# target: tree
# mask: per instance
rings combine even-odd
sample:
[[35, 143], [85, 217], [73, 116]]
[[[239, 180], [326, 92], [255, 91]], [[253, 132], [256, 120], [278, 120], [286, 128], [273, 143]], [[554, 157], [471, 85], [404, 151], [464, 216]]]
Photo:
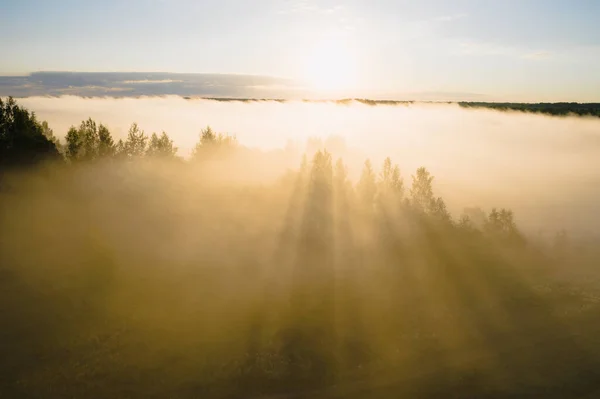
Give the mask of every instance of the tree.
[[237, 138], [226, 134], [216, 134], [208, 125], [207, 128], [203, 129], [200, 134], [200, 140], [195, 146], [192, 152], [191, 160], [200, 160], [207, 157], [211, 157], [228, 153], [238, 145]]
[[153, 157], [170, 158], [174, 157], [178, 149], [177, 147], [174, 147], [173, 142], [165, 132], [163, 131], [161, 135], [159, 136], [155, 133], [152, 134], [148, 147], [146, 151], [146, 155]]
[[148, 138], [145, 134], [143, 130], [138, 127], [137, 123], [133, 123], [129, 129], [127, 138], [124, 144], [124, 152], [127, 158], [137, 158], [141, 157], [145, 154], [147, 145]]
[[484, 228], [485, 231], [493, 236], [505, 238], [514, 238], [512, 239], [520, 238], [520, 235], [517, 229], [512, 210], [502, 208], [499, 210], [496, 208], [492, 208]]
[[492, 209], [489, 214], [485, 225], [485, 230], [488, 232], [492, 233], [501, 231], [502, 227], [501, 226], [500, 218], [500, 214], [497, 208], [492, 208]]
[[370, 160], [366, 160], [362, 171], [361, 176], [357, 185], [357, 192], [359, 199], [363, 206], [368, 209], [373, 206], [377, 191], [376, 176], [373, 170]]
[[336, 162], [333, 175], [333, 183], [334, 191], [338, 197], [342, 198], [346, 196], [350, 188], [350, 183], [348, 179], [348, 171], [346, 166], [340, 157]]
[[30, 113], [25, 109], [17, 105], [16, 101], [11, 96], [4, 102], [0, 97], [0, 167], [9, 167], [21, 165], [33, 164], [44, 159], [60, 159], [60, 154], [56, 145], [56, 140], [52, 135], [47, 123], [43, 122], [38, 122], [34, 113]]
[[400, 171], [398, 165], [393, 165], [391, 160], [388, 156], [384, 161], [379, 177], [378, 184], [378, 200], [379, 206], [389, 210], [396, 209], [399, 207], [402, 202], [404, 191], [404, 184], [402, 179], [400, 176]]
[[127, 157], [127, 153], [126, 151], [125, 144], [122, 139], [118, 139], [120, 140], [116, 143], [114, 150], [114, 154], [115, 158], [119, 159], [123, 159]]
[[307, 336], [319, 334], [320, 340], [326, 344], [312, 347], [317, 350], [309, 355], [312, 362], [320, 363], [329, 359], [327, 346], [331, 343], [333, 331], [332, 325], [335, 311], [333, 299], [334, 281], [334, 239], [333, 206], [333, 171], [331, 155], [327, 150], [319, 150], [313, 155], [309, 178], [308, 190], [300, 227], [300, 234], [298, 244], [301, 250], [297, 260], [297, 266], [294, 270], [294, 283], [291, 301], [297, 320], [295, 327], [297, 332]]
[[430, 211], [431, 215], [441, 221], [446, 222], [451, 222], [451, 216], [448, 211], [445, 203], [441, 197], [438, 197], [431, 202]]
[[332, 190], [333, 180], [333, 174], [331, 154], [328, 151], [325, 150], [321, 151], [317, 151], [313, 157], [311, 173], [310, 174], [310, 189], [312, 195], [322, 198], [330, 198]]
[[499, 218], [501, 225], [503, 231], [507, 233], [512, 233], [516, 231], [516, 224], [514, 220], [514, 215], [513, 211], [508, 209], [502, 208], [499, 214]]
[[476, 230], [474, 225], [471, 219], [468, 215], [464, 214], [462, 214], [459, 219], [457, 223], [457, 227], [462, 230], [466, 232], [472, 232]]
[[99, 137], [96, 123], [90, 118], [87, 120], [82, 122], [79, 129], [82, 142], [80, 158], [83, 160], [93, 160], [98, 158]]
[[411, 203], [419, 212], [429, 213], [432, 209], [435, 200], [433, 194], [432, 182], [434, 178], [424, 166], [417, 169], [416, 174], [412, 176], [412, 186], [410, 191], [411, 197]]
[[65, 152], [67, 159], [72, 162], [81, 161], [92, 161], [100, 158], [111, 157], [115, 155], [115, 146], [110, 131], [102, 124], [98, 125], [90, 117], [86, 120], [82, 121], [78, 128], [72, 126], [69, 130], [66, 136], [66, 145]]
[[332, 217], [333, 183], [333, 172], [331, 154], [325, 150], [321, 151], [317, 151], [313, 157], [309, 178], [307, 197], [305, 207], [306, 212], [304, 216], [307, 236], [310, 240], [317, 239], [323, 234], [327, 234], [330, 226]]
[[42, 130], [42, 134], [49, 140], [53, 142], [58, 148], [60, 145], [59, 139], [55, 136], [53, 131], [49, 126], [48, 122], [43, 120], [40, 124], [41, 130]]
[[81, 151], [82, 143], [83, 142], [79, 132], [73, 125], [68, 131], [65, 138], [66, 142], [66, 150], [65, 154], [67, 159], [72, 162], [78, 160], [78, 157]]
[[116, 152], [116, 147], [113, 139], [109, 131], [105, 126], [101, 124], [98, 129], [98, 148], [97, 152], [99, 157], [103, 158], [108, 157], [113, 157]]

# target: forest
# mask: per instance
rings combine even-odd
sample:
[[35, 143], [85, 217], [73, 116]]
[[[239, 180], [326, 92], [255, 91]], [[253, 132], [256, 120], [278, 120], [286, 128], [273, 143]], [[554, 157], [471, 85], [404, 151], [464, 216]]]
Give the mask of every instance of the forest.
[[[543, 114], [554, 116], [565, 116], [574, 115], [581, 116], [600, 117], [600, 103], [581, 103], [571, 102], [549, 103], [526, 103], [504, 102], [484, 102], [462, 101], [457, 103], [460, 107], [467, 108], [476, 108], [507, 111], [514, 111]], [[340, 103], [346, 103], [354, 101], [369, 105], [405, 105], [415, 103], [415, 101], [374, 100], [362, 99], [346, 99], [337, 101]], [[439, 102], [434, 102], [422, 101], [425, 103], [441, 103]]]
[[[572, 102], [550, 103], [525, 103], [503, 102], [480, 102], [464, 101], [455, 103], [461, 107], [466, 108], [474, 108], [507, 111], [513, 111], [542, 114], [553, 116], [581, 116], [600, 117], [600, 103], [578, 103]], [[359, 98], [347, 98], [333, 101], [337, 104], [348, 104], [355, 102], [371, 106], [384, 105], [389, 105], [393, 106], [402, 105], [409, 105], [417, 103], [426, 104], [441, 104], [445, 103], [452, 104], [455, 102], [433, 101], [410, 101], [388, 100], [375, 100]], [[205, 99], [216, 101], [240, 101], [244, 102], [261, 101], [273, 101], [284, 102], [287, 100], [281, 99], [259, 99], [220, 97], [202, 97]], [[322, 102], [328, 100], [303, 100], [307, 102]], [[194, 98], [190, 96], [185, 96], [188, 100]]]
[[500, 110], [508, 110], [525, 112], [538, 113], [556, 116], [576, 115], [583, 116], [600, 117], [600, 104], [596, 103], [576, 103], [572, 102], [552, 103], [525, 103], [479, 102], [460, 102], [459, 106], [469, 108], [486, 108]]
[[[347, 165], [325, 148], [310, 149], [296, 169], [277, 169], [278, 156], [245, 148], [234, 136], [203, 127], [189, 160], [180, 157], [175, 143], [166, 132], [148, 134], [133, 122], [125, 139], [116, 140], [106, 126], [91, 119], [78, 122], [59, 140], [48, 124], [10, 98], [0, 101], [0, 363], [0, 398], [309, 398], [495, 398], [508, 397], [593, 398], [600, 392], [600, 287], [593, 277], [600, 255], [598, 246], [574, 242], [566, 231], [557, 232], [550, 241], [541, 241], [523, 234], [511, 209], [467, 207], [461, 214], [452, 214], [436, 191], [434, 174], [425, 166], [405, 173], [389, 157], [379, 166], [366, 159], [358, 180], [350, 180]], [[249, 180], [244, 175], [262, 169], [275, 170], [276, 178]]]

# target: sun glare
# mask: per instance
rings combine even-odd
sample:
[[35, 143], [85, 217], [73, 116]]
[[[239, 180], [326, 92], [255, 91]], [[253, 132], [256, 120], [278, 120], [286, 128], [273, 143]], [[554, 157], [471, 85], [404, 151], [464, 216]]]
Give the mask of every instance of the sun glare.
[[311, 88], [318, 91], [340, 91], [352, 89], [357, 85], [357, 79], [356, 62], [349, 48], [342, 41], [323, 41], [316, 45], [306, 59], [304, 71], [304, 79]]

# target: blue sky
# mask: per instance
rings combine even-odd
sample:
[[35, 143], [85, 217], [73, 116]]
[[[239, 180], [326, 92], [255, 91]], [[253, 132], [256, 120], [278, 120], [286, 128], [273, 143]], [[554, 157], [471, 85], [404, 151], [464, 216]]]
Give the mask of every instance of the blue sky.
[[324, 1], [310, 0], [151, 0], [105, 1], [0, 0], [0, 74], [19, 74], [42, 70], [97, 71], [156, 71], [179, 72], [255, 74], [301, 79], [325, 90], [352, 90], [355, 94], [433, 92], [479, 93], [495, 98], [530, 101], [600, 101], [600, 0], [457, 0], [419, 0]]

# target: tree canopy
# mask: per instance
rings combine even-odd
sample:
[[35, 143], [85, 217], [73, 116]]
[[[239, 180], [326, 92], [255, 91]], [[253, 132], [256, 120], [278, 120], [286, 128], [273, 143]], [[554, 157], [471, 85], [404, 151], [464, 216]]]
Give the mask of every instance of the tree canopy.
[[52, 131], [45, 122], [39, 122], [34, 114], [18, 105], [12, 97], [4, 101], [0, 97], [0, 167], [4, 168], [17, 166], [30, 165], [37, 163], [44, 160], [50, 160], [59, 158], [59, 152], [56, 146], [56, 141]]

